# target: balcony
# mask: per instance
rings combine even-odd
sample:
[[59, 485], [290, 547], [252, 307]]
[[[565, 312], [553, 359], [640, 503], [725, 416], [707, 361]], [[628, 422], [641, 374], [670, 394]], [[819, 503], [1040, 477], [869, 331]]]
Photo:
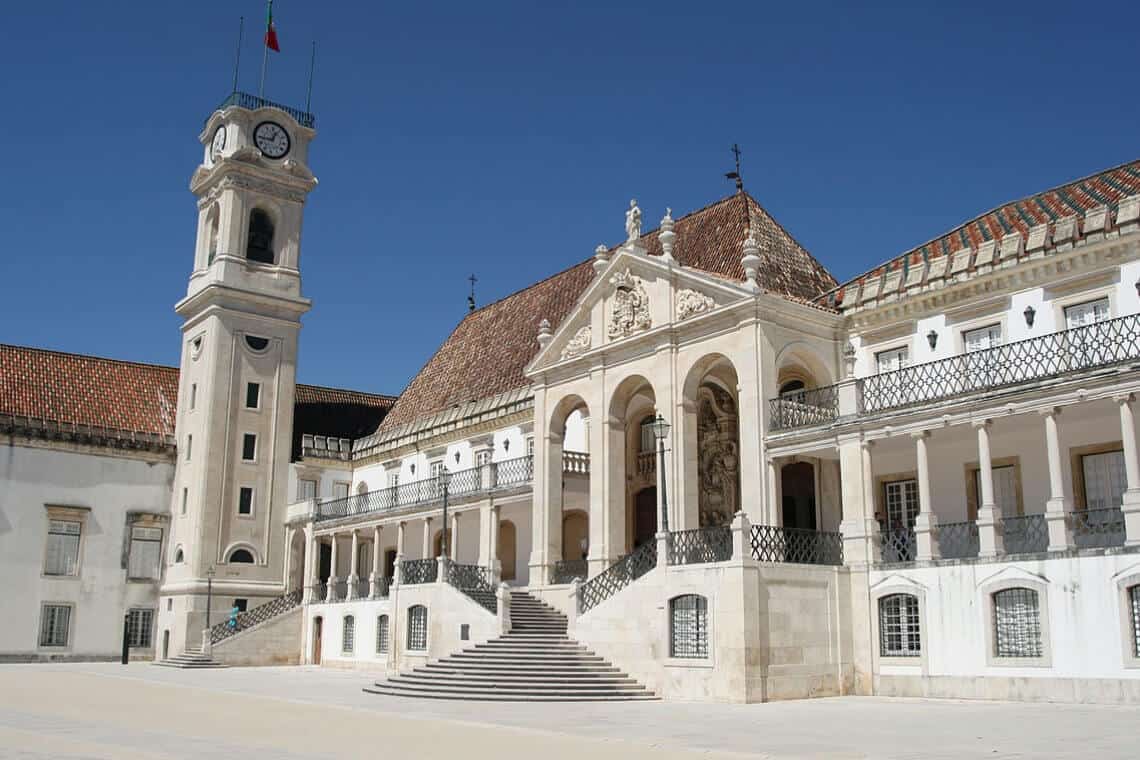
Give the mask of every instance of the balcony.
[[311, 113], [273, 102], [251, 94], [239, 91], [233, 91], [215, 110], [223, 110], [231, 105], [251, 110], [265, 107], [278, 109], [288, 114], [302, 126], [311, 129], [315, 128], [315, 116]]
[[[951, 357], [808, 391], [796, 391], [770, 401], [769, 429], [774, 432], [826, 425], [846, 417], [883, 413], [1007, 389], [1030, 383], [1073, 375], [1086, 371], [1107, 368], [1140, 360], [1140, 315], [1130, 315], [1110, 320]], [[849, 405], [844, 404], [844, 386], [852, 385]]]

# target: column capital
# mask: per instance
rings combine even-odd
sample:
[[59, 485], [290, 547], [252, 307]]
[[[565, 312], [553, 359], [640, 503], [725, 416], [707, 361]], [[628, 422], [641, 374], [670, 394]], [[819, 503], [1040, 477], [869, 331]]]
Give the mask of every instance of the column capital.
[[975, 430], [988, 429], [992, 426], [992, 419], [988, 418], [976, 419], [971, 420], [971, 425]]
[[931, 431], [927, 430], [922, 430], [918, 431], [912, 431], [909, 436], [914, 440], [923, 440], [931, 438]]
[[1043, 417], [1053, 417], [1060, 416], [1062, 412], [1062, 407], [1058, 406], [1053, 406], [1040, 409], [1037, 410], [1039, 415]]
[[1130, 393], [1119, 393], [1112, 396], [1113, 400], [1122, 405], [1132, 402], [1134, 399], [1134, 394]]

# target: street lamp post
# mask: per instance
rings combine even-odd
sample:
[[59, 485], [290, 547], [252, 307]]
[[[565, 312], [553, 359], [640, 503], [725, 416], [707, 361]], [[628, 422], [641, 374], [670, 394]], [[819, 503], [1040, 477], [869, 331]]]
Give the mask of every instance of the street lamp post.
[[207, 598], [206, 621], [206, 632], [210, 631], [211, 627], [212, 588], [212, 579], [215, 574], [215, 570], [212, 565], [206, 572], [207, 578]]
[[658, 466], [661, 494], [661, 531], [669, 533], [665, 462], [665, 443], [671, 426], [659, 413], [651, 424], [653, 434], [658, 443], [659, 460]]
[[449, 529], [448, 516], [448, 489], [453, 475], [443, 466], [437, 476], [437, 481], [442, 490], [443, 514], [443, 527], [441, 537], [441, 553], [444, 558], [450, 559], [448, 548], [448, 533]]

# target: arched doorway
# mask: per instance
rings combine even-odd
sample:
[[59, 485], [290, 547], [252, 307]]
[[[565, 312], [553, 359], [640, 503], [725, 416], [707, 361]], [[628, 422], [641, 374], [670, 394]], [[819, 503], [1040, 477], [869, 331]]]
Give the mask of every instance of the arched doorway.
[[498, 552], [498, 557], [501, 567], [501, 580], [507, 581], [516, 579], [516, 568], [517, 542], [515, 525], [510, 520], [502, 520], [499, 525]]
[[331, 565], [332, 557], [331, 545], [327, 543], [319, 542], [318, 557], [319, 566], [318, 569], [319, 580], [323, 583], [327, 582], [332, 573], [332, 569]]
[[562, 529], [562, 559], [568, 561], [576, 561], [585, 560], [588, 555], [588, 543], [589, 539], [588, 526], [588, 517], [585, 512], [576, 510], [564, 514]]
[[634, 501], [633, 549], [637, 548], [646, 543], [654, 540], [657, 529], [657, 490], [654, 486], [643, 489], [636, 494]]
[[795, 462], [784, 466], [781, 471], [782, 517], [784, 527], [817, 530], [816, 513], [816, 482], [814, 466], [808, 462]]

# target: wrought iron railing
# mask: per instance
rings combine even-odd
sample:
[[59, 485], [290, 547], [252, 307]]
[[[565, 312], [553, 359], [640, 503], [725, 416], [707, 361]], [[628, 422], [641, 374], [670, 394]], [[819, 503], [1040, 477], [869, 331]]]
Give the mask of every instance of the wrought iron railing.
[[400, 565], [400, 584], [407, 585], [434, 583], [438, 577], [438, 561], [434, 558], [429, 559], [403, 560]]
[[462, 564], [447, 560], [444, 564], [445, 582], [460, 591], [492, 613], [497, 613], [497, 598], [492, 580], [492, 575], [489, 569], [478, 565]]
[[264, 107], [276, 108], [287, 113], [301, 125], [310, 129], [315, 127], [315, 118], [313, 114], [294, 108], [273, 102], [251, 94], [239, 91], [235, 91], [220, 104], [216, 110], [223, 110], [232, 105], [252, 110]]
[[1049, 542], [1047, 523], [1044, 514], [1034, 514], [1030, 515], [1005, 517], [1002, 522], [1004, 554], [1038, 553], [1047, 551]]
[[[320, 502], [317, 507], [317, 521], [328, 520], [380, 512], [390, 512], [442, 502], [443, 489], [437, 480], [431, 478], [350, 496]], [[471, 495], [519, 486], [531, 482], [533, 478], [533, 456], [527, 456], [453, 472], [447, 491], [449, 498], [458, 500]]]
[[326, 600], [327, 594], [327, 584], [324, 582], [319, 582], [309, 586], [308, 589], [310, 592], [309, 598], [312, 603], [322, 603]]
[[336, 581], [327, 585], [330, 590], [328, 601], [333, 602], [338, 602], [346, 600], [348, 589], [347, 581]]
[[571, 583], [576, 578], [584, 582], [588, 576], [588, 561], [584, 560], [560, 560], [555, 562], [551, 570], [551, 583], [555, 585]]
[[893, 528], [881, 530], [881, 549], [880, 554], [881, 562], [886, 563], [911, 562], [916, 559], [917, 547], [915, 533], [913, 528]]
[[301, 603], [303, 593], [300, 589], [287, 593], [270, 601], [245, 612], [238, 613], [232, 621], [228, 619], [211, 627], [210, 632], [210, 643], [215, 644], [241, 632], [273, 618], [296, 607]]
[[1101, 509], [1082, 509], [1071, 512], [1069, 516], [1074, 544], [1077, 548], [1106, 548], [1123, 546], [1125, 541], [1125, 520], [1121, 508], [1103, 508]]
[[770, 429], [774, 431], [810, 426], [832, 422], [839, 416], [839, 403], [838, 386], [832, 385], [814, 389], [793, 391], [770, 400]]
[[579, 587], [577, 600], [579, 614], [584, 613], [616, 594], [621, 590], [657, 566], [657, 548], [654, 539], [643, 544], [633, 552], [623, 558]]
[[1140, 315], [1132, 315], [1066, 330], [866, 377], [862, 380], [861, 413], [871, 413], [917, 405], [971, 393], [995, 390], [1027, 382], [1046, 379], [1078, 371], [1140, 360]]
[[367, 579], [359, 579], [353, 583], [354, 599], [369, 599], [371, 596], [371, 582]]
[[668, 565], [681, 565], [707, 563], [726, 561], [732, 558], [732, 535], [731, 528], [727, 526], [717, 526], [699, 529], [673, 532], [669, 534], [669, 544]]
[[567, 474], [589, 474], [590, 470], [590, 461], [589, 454], [583, 452], [563, 451], [563, 472]]
[[946, 523], [937, 526], [937, 538], [940, 557], [947, 559], [965, 559], [978, 557], [980, 548], [978, 527], [975, 522], [967, 521], [968, 522]]
[[372, 598], [377, 599], [387, 598], [389, 596], [391, 579], [385, 576], [376, 578], [376, 588]]
[[753, 525], [749, 534], [752, 558], [764, 562], [825, 565], [841, 565], [843, 561], [843, 541], [841, 533], [765, 525]]

